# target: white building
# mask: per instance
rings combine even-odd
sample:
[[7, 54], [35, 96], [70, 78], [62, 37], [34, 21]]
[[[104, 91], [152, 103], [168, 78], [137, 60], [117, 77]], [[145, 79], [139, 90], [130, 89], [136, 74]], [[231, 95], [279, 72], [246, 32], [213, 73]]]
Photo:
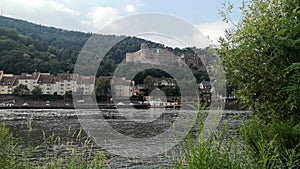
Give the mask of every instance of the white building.
[[78, 74], [59, 74], [55, 76], [53, 80], [53, 88], [55, 93], [56, 91], [58, 95], [63, 95], [68, 91], [76, 92], [78, 88], [77, 87]]
[[117, 97], [129, 97], [133, 95], [134, 95], [134, 85], [135, 87], [134, 81], [128, 80], [127, 80], [124, 78], [119, 78], [113, 77], [111, 80], [111, 86], [113, 95]]
[[38, 85], [37, 83], [40, 75], [42, 73], [38, 72], [34, 72], [33, 74], [23, 73], [21, 75], [17, 75], [18, 83], [18, 85], [22, 84], [28, 87], [28, 88], [31, 92], [34, 88], [34, 87]]
[[42, 93], [45, 94], [54, 94], [55, 90], [54, 89], [53, 81], [54, 79], [54, 75], [52, 75], [49, 73], [43, 73], [41, 74], [40, 75], [38, 81], [38, 86], [42, 89]]
[[93, 76], [85, 76], [79, 75], [77, 82], [77, 89], [81, 88], [84, 91], [82, 91], [84, 95], [88, 95], [92, 94], [95, 90], [95, 77]]
[[17, 79], [16, 81], [17, 77], [12, 74], [4, 74], [4, 72], [2, 71], [0, 71], [0, 94], [12, 94], [15, 87], [17, 87]]
[[91, 76], [84, 76], [76, 74], [64, 74], [52, 75], [49, 73], [42, 73], [36, 72], [32, 74], [22, 73], [23, 74], [17, 76], [17, 79], [20, 85], [21, 84], [26, 85], [31, 92], [33, 90], [35, 86], [41, 87], [43, 95], [44, 94], [52, 94], [56, 93], [59, 95], [63, 95], [68, 91], [77, 92], [80, 88], [83, 90], [81, 94], [85, 95], [89, 95], [93, 93], [95, 88], [95, 77]]

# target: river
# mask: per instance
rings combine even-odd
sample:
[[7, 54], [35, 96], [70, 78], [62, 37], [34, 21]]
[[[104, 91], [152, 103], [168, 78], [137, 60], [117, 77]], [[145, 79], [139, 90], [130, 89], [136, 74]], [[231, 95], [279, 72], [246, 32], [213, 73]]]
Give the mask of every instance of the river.
[[[39, 161], [41, 159], [45, 159], [45, 150], [46, 148], [48, 153], [58, 154], [62, 156], [71, 152], [72, 147], [80, 151], [91, 156], [96, 155], [94, 154], [103, 149], [94, 142], [95, 141], [90, 140], [85, 131], [81, 129], [80, 120], [88, 118], [96, 118], [96, 115], [103, 115], [104, 119], [114, 130], [130, 137], [133, 140], [113, 140], [127, 148], [132, 149], [137, 148], [132, 143], [135, 138], [150, 138], [165, 131], [176, 119], [178, 111], [173, 109], [165, 110], [166, 116], [157, 120], [151, 121], [153, 117], [149, 118], [147, 122], [139, 123], [140, 120], [145, 120], [146, 116], [142, 119], [138, 118], [142, 116], [134, 116], [130, 110], [127, 110], [122, 113], [131, 113], [131, 119], [125, 118], [120, 113], [115, 110], [82, 110], [60, 109], [2, 109], [0, 112], [0, 122], [5, 124], [10, 130], [15, 137], [19, 137], [24, 145], [30, 145], [34, 147], [38, 146], [40, 147], [36, 150], [38, 155], [33, 160]], [[119, 155], [115, 155], [109, 151], [104, 150], [109, 168], [171, 168], [176, 162], [176, 150], [181, 148], [178, 145], [165, 152], [154, 156], [141, 158], [127, 157], [123, 157]], [[237, 117], [230, 121], [230, 126], [228, 132], [228, 139], [236, 134], [235, 129], [239, 127], [242, 122], [248, 115], [248, 113], [244, 111], [239, 111], [225, 110], [222, 115], [221, 124], [233, 117]], [[151, 143], [155, 145], [161, 144], [161, 141], [155, 141]], [[143, 113], [143, 110], [136, 110], [135, 113]], [[105, 135], [105, 132], [100, 135]]]

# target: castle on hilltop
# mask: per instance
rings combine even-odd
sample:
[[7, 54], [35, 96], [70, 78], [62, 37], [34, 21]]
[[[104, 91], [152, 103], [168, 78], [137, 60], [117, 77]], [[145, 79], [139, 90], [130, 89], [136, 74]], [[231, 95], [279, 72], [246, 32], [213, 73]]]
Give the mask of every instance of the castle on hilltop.
[[180, 58], [176, 56], [171, 52], [166, 50], [167, 49], [152, 48], [148, 48], [147, 44], [143, 43], [142, 43], [139, 51], [132, 53], [128, 52], [127, 54], [126, 52], [126, 63], [132, 62], [137, 63], [141, 63], [155, 65], [170, 65], [170, 64], [174, 65], [176, 63], [180, 64], [179, 63]]
[[140, 63], [154, 65], [171, 65], [175, 66], [184, 67], [185, 64], [190, 67], [195, 67], [200, 71], [204, 71], [206, 70], [204, 64], [202, 63], [202, 59], [203, 61], [205, 57], [204, 55], [199, 56], [196, 54], [182, 54], [179, 56], [174, 55], [173, 53], [165, 49], [155, 48], [148, 48], [147, 44], [143, 43], [142, 42], [140, 50], [132, 53], [127, 51], [126, 56], [126, 63]]

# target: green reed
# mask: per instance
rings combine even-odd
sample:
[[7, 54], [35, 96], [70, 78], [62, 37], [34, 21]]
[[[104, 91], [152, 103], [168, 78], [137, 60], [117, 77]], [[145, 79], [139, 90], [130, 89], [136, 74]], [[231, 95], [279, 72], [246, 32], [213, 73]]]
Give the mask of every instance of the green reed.
[[296, 150], [300, 144], [300, 143], [295, 148], [287, 149], [283, 152], [279, 150], [278, 146], [275, 138], [271, 139], [267, 139], [263, 136], [261, 127], [255, 123], [259, 122], [252, 119], [246, 121], [240, 128], [236, 130], [237, 135], [232, 138], [226, 138], [230, 121], [234, 119], [235, 117], [221, 125], [218, 125], [218, 129], [211, 133], [211, 134], [206, 140], [201, 133], [204, 127], [203, 120], [207, 117], [203, 110], [205, 109], [204, 107], [199, 105], [196, 110], [198, 110], [198, 115], [196, 127], [196, 131], [189, 133], [185, 140], [181, 142], [181, 150], [178, 150], [179, 156], [177, 159], [177, 164], [174, 168], [206, 169], [208, 168], [244, 169], [259, 169], [282, 168], [287, 168], [291, 169], [300, 167], [299, 158], [300, 160], [300, 155]]
[[[76, 135], [75, 142], [69, 141], [65, 144], [61, 143], [60, 137], [56, 136], [53, 133], [50, 137], [46, 137], [43, 131], [43, 142], [39, 146], [33, 147], [21, 145], [21, 143], [19, 139], [14, 138], [5, 125], [0, 124], [0, 169], [31, 169], [35, 168], [56, 169], [66, 168], [69, 169], [87, 169], [91, 168], [95, 169], [99, 169], [103, 168], [108, 165], [105, 158], [103, 151], [101, 151], [94, 155], [87, 152], [92, 152], [92, 146], [90, 137], [82, 137], [82, 129], [78, 131]], [[43, 150], [44, 154], [38, 161], [34, 160], [35, 153], [39, 150]], [[59, 151], [54, 150], [54, 147], [59, 147], [56, 149], [69, 149], [71, 153], [59, 154]], [[74, 146], [71, 145], [76, 144], [82, 145], [86, 149], [85, 151], [79, 150]]]

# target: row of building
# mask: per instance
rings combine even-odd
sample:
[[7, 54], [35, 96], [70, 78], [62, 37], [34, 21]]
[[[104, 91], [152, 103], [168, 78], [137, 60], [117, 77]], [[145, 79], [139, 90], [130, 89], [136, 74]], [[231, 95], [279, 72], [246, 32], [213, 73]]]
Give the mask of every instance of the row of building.
[[[49, 73], [45, 73], [35, 72], [31, 74], [23, 73], [20, 75], [6, 74], [2, 71], [0, 71], [0, 94], [13, 94], [14, 89], [21, 84], [26, 86], [31, 91], [38, 86], [41, 90], [43, 94], [51, 94], [63, 95], [69, 91], [75, 92], [79, 92], [84, 95], [92, 95], [95, 91], [95, 85], [100, 78], [98, 80], [93, 76], [86, 76], [75, 74], [71, 74], [67, 73], [54, 75]], [[136, 95], [145, 90], [145, 84], [135, 84], [135, 82], [131, 80], [126, 80], [125, 78], [109, 77], [105, 77], [110, 79], [110, 91], [112, 95], [118, 98], [127, 98]], [[154, 82], [154, 87], [159, 87], [163, 86], [176, 87], [176, 80], [171, 78], [153, 78]], [[198, 85], [199, 90], [202, 94], [202, 97], [210, 101], [211, 93], [211, 85], [209, 81], [204, 81]]]
[[95, 89], [95, 76], [84, 76], [76, 74], [63, 74], [53, 75], [49, 73], [45, 73], [35, 72], [31, 74], [25, 73], [20, 74], [22, 75], [4, 74], [4, 71], [0, 71], [0, 94], [12, 94], [15, 88], [21, 84], [26, 85], [30, 92], [37, 86], [42, 89], [42, 94], [52, 94], [56, 93], [59, 95], [64, 95], [68, 91], [77, 92], [75, 91], [81, 90], [82, 94], [88, 95], [93, 93]]
[[[146, 88], [144, 84], [135, 84], [135, 81], [127, 80], [124, 78], [113, 78], [110, 80], [110, 84], [113, 92], [115, 96], [120, 97], [129, 97], [133, 95], [137, 95]], [[175, 87], [176, 85], [176, 80], [171, 78], [153, 78], [154, 81], [153, 86], [156, 87], [167, 86], [171, 87]]]

